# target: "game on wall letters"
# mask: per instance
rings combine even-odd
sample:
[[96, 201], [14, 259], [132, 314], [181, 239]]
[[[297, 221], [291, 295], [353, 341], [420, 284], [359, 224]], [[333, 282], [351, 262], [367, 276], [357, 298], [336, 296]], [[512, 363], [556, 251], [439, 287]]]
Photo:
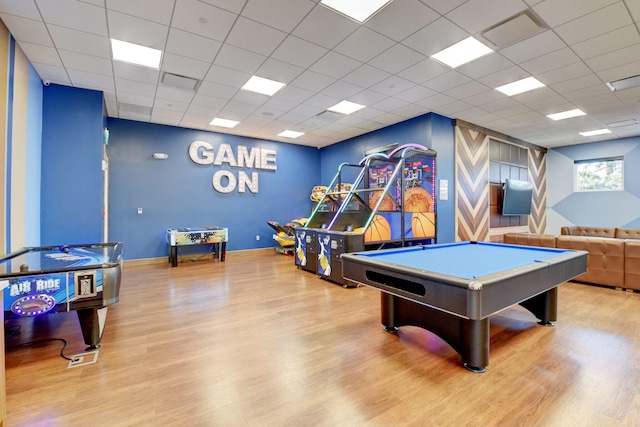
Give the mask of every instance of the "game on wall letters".
[[[238, 145], [235, 152], [229, 144], [220, 144], [216, 151], [213, 145], [205, 141], [193, 141], [189, 147], [189, 157], [195, 163], [201, 165], [210, 165], [217, 167], [225, 164], [233, 168], [253, 169], [273, 171], [277, 170], [276, 159], [278, 153], [274, 150], [254, 147], [250, 149], [242, 145]], [[234, 191], [244, 193], [247, 189], [252, 193], [257, 194], [259, 190], [259, 175], [257, 171], [248, 172], [244, 170], [233, 171], [224, 169], [219, 169], [213, 174], [212, 181], [213, 188], [220, 193], [230, 193]]]

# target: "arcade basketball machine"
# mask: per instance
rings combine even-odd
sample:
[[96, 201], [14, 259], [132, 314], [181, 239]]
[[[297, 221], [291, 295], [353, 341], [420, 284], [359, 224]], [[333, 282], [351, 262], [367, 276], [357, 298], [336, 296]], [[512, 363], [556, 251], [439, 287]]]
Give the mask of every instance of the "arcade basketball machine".
[[[343, 279], [341, 254], [351, 252], [436, 243], [436, 217], [435, 190], [436, 152], [418, 144], [407, 144], [399, 147], [388, 153], [374, 153], [363, 158], [360, 163], [360, 172], [348, 189], [331, 185], [325, 196], [340, 203], [330, 217], [324, 217], [328, 222], [314, 230], [316, 243], [315, 254], [310, 253], [308, 241], [306, 247], [308, 270], [312, 272], [310, 256], [316, 255], [315, 271], [319, 276], [347, 287], [353, 285]], [[309, 223], [318, 224], [313, 221], [313, 213]]]

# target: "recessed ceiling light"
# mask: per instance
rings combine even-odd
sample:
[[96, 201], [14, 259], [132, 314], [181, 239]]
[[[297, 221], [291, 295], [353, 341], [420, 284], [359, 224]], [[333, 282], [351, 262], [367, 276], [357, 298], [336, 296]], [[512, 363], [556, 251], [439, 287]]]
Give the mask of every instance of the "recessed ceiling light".
[[608, 134], [612, 132], [608, 129], [598, 129], [600, 130], [596, 130], [584, 132], [580, 132], [580, 135], [587, 137], [599, 135]]
[[256, 76], [252, 76], [245, 84], [241, 89], [250, 91], [266, 95], [271, 96], [281, 89], [285, 84], [283, 83]]
[[286, 130], [282, 132], [277, 135], [280, 136], [290, 138], [297, 138], [303, 135], [304, 135], [304, 133], [290, 130]]
[[500, 91], [507, 95], [507, 96], [511, 96], [529, 91], [537, 88], [544, 87], [545, 85], [533, 77], [529, 77], [496, 88], [496, 90]]
[[358, 22], [363, 23], [373, 15], [387, 5], [392, 0], [351, 0], [347, 1], [343, 0], [322, 0], [320, 3], [325, 6]]
[[112, 53], [114, 61], [115, 60], [131, 63], [137, 65], [147, 66], [159, 70], [162, 51], [144, 46], [113, 39], [111, 39]]
[[547, 117], [552, 119], [553, 120], [557, 121], [558, 120], [562, 120], [579, 116], [587, 115], [582, 110], [578, 109], [574, 109], [562, 112], [547, 115]]
[[238, 121], [231, 120], [219, 118], [215, 118], [211, 121], [210, 125], [214, 126], [230, 128], [233, 128], [240, 122]]
[[366, 106], [344, 100], [337, 104], [333, 106], [328, 108], [327, 110], [343, 114], [350, 114], [363, 108]]
[[471, 36], [431, 56], [432, 58], [453, 68], [454, 68], [478, 58], [494, 51]]

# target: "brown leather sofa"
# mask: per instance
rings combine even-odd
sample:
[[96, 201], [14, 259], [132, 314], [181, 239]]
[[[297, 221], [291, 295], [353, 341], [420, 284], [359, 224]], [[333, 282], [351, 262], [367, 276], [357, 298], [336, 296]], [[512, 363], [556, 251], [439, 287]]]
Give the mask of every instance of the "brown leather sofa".
[[609, 228], [574, 226], [572, 227], [562, 227], [560, 235], [549, 235], [518, 233], [506, 233], [503, 238], [504, 243], [581, 250], [589, 252], [587, 260], [587, 271], [573, 280], [575, 281], [626, 289], [640, 291], [640, 229], [630, 228]]

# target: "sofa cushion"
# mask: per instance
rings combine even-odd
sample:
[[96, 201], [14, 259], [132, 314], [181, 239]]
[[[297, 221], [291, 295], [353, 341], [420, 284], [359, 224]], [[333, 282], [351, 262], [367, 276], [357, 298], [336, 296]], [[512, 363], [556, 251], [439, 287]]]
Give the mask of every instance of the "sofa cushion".
[[615, 238], [628, 239], [640, 239], [640, 228], [616, 228], [615, 231]]
[[556, 246], [556, 236], [554, 235], [535, 234], [521, 233], [507, 233], [503, 235], [503, 242], [509, 244], [513, 244], [531, 246], [548, 247], [552, 248]]
[[561, 235], [581, 236], [600, 237], [605, 237], [612, 238], [616, 237], [616, 229], [612, 227], [611, 228], [603, 227], [579, 226], [562, 226], [561, 229]]
[[624, 287], [628, 289], [640, 290], [640, 240], [625, 240], [625, 283]]
[[584, 250], [589, 252], [587, 259], [587, 272], [573, 279], [579, 281], [616, 287], [624, 287], [625, 260], [624, 256], [625, 250], [625, 240], [612, 238], [590, 237], [585, 237], [565, 235], [556, 236], [556, 247], [568, 249]]

